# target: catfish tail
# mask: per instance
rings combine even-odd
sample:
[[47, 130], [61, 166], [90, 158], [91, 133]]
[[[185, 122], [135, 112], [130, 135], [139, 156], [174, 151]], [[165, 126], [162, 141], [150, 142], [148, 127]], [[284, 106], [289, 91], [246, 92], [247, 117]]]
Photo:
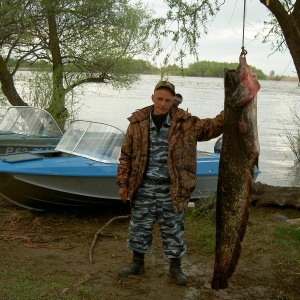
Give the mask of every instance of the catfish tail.
[[213, 277], [211, 284], [211, 288], [215, 290], [224, 289], [226, 289], [228, 286], [227, 277], [225, 273], [223, 272], [221, 272], [215, 271]]

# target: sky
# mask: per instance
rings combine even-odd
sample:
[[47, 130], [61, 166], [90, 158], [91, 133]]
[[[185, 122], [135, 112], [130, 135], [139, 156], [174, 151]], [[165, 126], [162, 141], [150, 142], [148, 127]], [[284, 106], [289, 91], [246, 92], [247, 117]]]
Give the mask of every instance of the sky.
[[[204, 60], [222, 62], [237, 62], [241, 52], [243, 31], [243, 23], [244, 1], [240, 0], [226, 0], [219, 13], [208, 28], [208, 34], [202, 37], [199, 43], [198, 51], [199, 61]], [[246, 19], [244, 37], [244, 46], [248, 53], [246, 57], [247, 63], [261, 70], [267, 75], [274, 70], [276, 75], [285, 76], [296, 76], [296, 70], [291, 56], [288, 49], [284, 53], [278, 52], [273, 53], [271, 42], [263, 44], [262, 41], [254, 38], [255, 36], [263, 26], [263, 21], [268, 19], [269, 11], [257, 0], [246, 0]], [[166, 13], [166, 5], [160, 0], [144, 0], [151, 7], [156, 10], [158, 16]], [[184, 62], [186, 66], [196, 60], [192, 57], [187, 57]]]

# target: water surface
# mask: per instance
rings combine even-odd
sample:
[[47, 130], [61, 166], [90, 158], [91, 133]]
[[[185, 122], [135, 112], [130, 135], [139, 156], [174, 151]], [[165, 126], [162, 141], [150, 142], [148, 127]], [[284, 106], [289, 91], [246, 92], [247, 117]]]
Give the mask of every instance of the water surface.
[[[286, 137], [286, 130], [291, 132], [296, 130], [295, 124], [292, 120], [291, 110], [298, 104], [298, 115], [300, 115], [299, 105], [300, 101], [300, 89], [296, 82], [276, 82], [260, 80], [261, 88], [258, 94], [258, 129], [260, 148], [259, 167], [262, 173], [258, 176], [257, 180], [267, 184], [283, 186], [300, 186], [300, 169], [294, 165], [294, 156], [288, 144]], [[79, 118], [109, 123], [125, 131], [128, 125], [128, 118], [135, 110], [151, 104], [151, 96], [155, 85], [160, 78], [153, 75], [142, 75], [140, 81], [136, 83], [129, 89], [114, 90], [111, 85], [102, 85], [90, 84], [85, 86], [83, 95], [78, 93], [77, 107]], [[171, 77], [170, 80], [175, 84], [177, 92], [182, 94], [184, 100], [180, 107], [201, 118], [214, 117], [224, 108], [224, 92], [223, 79], [217, 78], [181, 77]], [[215, 139], [208, 142], [198, 143], [198, 149], [212, 151]]]

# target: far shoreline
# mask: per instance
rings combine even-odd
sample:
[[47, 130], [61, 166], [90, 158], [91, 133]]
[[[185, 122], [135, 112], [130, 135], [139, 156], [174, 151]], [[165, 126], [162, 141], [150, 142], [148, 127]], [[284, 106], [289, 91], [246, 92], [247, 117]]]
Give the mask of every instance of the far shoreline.
[[269, 77], [268, 76], [266, 80], [281, 81], [297, 82], [299, 82], [299, 81], [298, 77], [282, 76], [284, 77], [282, 77], [278, 79], [274, 79], [273, 77], [273, 79]]

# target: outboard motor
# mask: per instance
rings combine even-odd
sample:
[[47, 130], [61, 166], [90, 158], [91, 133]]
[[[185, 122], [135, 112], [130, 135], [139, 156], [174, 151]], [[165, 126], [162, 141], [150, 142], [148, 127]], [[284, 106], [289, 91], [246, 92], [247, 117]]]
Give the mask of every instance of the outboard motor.
[[217, 153], [221, 153], [222, 145], [222, 137], [223, 136], [219, 137], [214, 146], [214, 152]]

